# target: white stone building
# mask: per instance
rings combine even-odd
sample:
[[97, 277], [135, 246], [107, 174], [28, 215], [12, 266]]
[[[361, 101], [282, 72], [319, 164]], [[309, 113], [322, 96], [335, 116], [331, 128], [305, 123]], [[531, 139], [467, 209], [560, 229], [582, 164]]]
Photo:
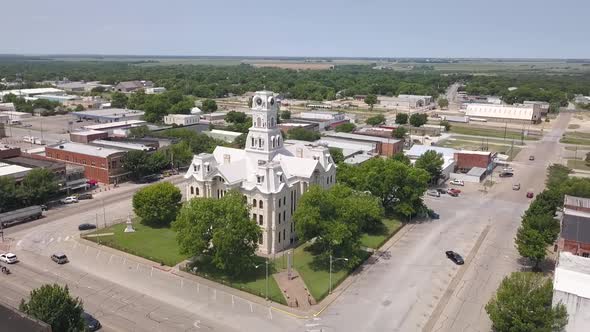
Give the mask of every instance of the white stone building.
[[328, 189], [335, 183], [336, 167], [326, 146], [306, 146], [302, 144], [285, 144], [277, 124], [277, 105], [274, 95], [268, 91], [255, 92], [251, 109], [253, 124], [248, 133], [245, 150], [217, 146], [213, 154], [203, 153], [195, 156], [185, 176], [187, 180], [186, 193], [188, 198], [199, 197], [221, 198], [229, 190], [236, 189], [245, 196], [250, 207], [251, 218], [262, 228], [262, 235], [259, 241], [259, 252], [263, 254], [272, 254], [286, 249], [292, 246], [296, 240], [294, 223], [292, 217], [300, 197], [312, 185], [316, 184]]
[[184, 126], [198, 124], [199, 122], [199, 115], [191, 114], [170, 114], [165, 116], [164, 117], [164, 123], [170, 125], [175, 124], [180, 126]]

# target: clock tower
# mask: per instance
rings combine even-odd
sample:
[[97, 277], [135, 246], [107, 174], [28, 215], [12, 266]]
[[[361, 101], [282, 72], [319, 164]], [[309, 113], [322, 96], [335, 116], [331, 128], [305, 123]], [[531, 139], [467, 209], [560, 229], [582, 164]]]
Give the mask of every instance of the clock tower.
[[263, 159], [268, 162], [283, 148], [283, 141], [281, 132], [277, 125], [278, 111], [278, 106], [275, 98], [272, 92], [266, 91], [257, 91], [252, 99], [252, 126], [249, 130], [247, 138], [245, 150], [249, 153], [256, 154], [259, 160]]

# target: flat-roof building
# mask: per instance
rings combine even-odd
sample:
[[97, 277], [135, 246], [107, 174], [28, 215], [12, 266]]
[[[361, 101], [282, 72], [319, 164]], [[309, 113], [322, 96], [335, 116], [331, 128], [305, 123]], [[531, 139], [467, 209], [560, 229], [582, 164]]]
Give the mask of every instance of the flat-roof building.
[[9, 164], [4, 162], [0, 162], [0, 177], [11, 177], [18, 181], [22, 180], [31, 170], [31, 168], [25, 167], [18, 165]]
[[88, 143], [94, 140], [100, 139], [104, 139], [108, 138], [108, 132], [104, 131], [92, 130], [88, 130], [84, 131], [72, 132], [70, 134], [70, 139], [72, 142], [83, 143]]
[[123, 167], [123, 160], [127, 151], [120, 149], [95, 146], [70, 142], [45, 147], [46, 157], [57, 160], [65, 161], [67, 163], [85, 167], [85, 177], [89, 179], [109, 184], [124, 181], [127, 175]]
[[122, 141], [115, 141], [99, 139], [91, 142], [92, 145], [96, 146], [100, 146], [119, 149], [129, 151], [155, 151], [156, 149], [155, 147], [142, 144], [135, 143]]
[[82, 101], [82, 99], [80, 96], [72, 95], [59, 95], [44, 94], [40, 95], [37, 95], [33, 98], [47, 100], [61, 103], [62, 104], [69, 103], [73, 103], [77, 101]]
[[317, 111], [311, 111], [294, 114], [291, 116], [295, 119], [299, 119], [318, 123], [321, 131], [327, 127], [335, 127], [341, 124], [348, 123], [349, 121], [346, 117], [344, 113], [341, 113], [333, 111]]
[[381, 155], [386, 156], [393, 156], [394, 154], [402, 152], [403, 148], [403, 141], [398, 139], [391, 138], [358, 134], [346, 133], [334, 133], [330, 132], [325, 134], [327, 137], [331, 137], [350, 140], [360, 142], [376, 142], [376, 148], [375, 152]]
[[568, 252], [560, 252], [553, 280], [553, 306], [561, 303], [565, 306], [568, 314], [568, 322], [564, 331], [573, 332], [585, 332], [590, 330], [590, 259], [574, 255]]
[[465, 115], [471, 118], [477, 117], [491, 120], [513, 122], [538, 123], [541, 119], [541, 110], [539, 104], [523, 105], [506, 105], [484, 104], [468, 104]]
[[197, 114], [171, 114], [164, 116], [164, 123], [169, 125], [173, 125], [184, 126], [198, 124], [199, 122], [200, 116]]
[[30, 89], [17, 89], [0, 91], [0, 97], [10, 94], [20, 97], [33, 97], [38, 95], [49, 94], [58, 95], [66, 93], [63, 90], [54, 88], [32, 88]]
[[121, 129], [126, 129], [141, 126], [146, 124], [146, 121], [140, 120], [125, 120], [127, 121], [122, 121], [89, 125], [84, 126], [83, 129], [88, 130], [107, 131], [110, 135], [114, 130]]
[[107, 123], [124, 121], [133, 120], [140, 120], [145, 113], [144, 111], [116, 108], [110, 108], [106, 109], [101, 109], [76, 112], [70, 113], [78, 119], [83, 120], [93, 120], [99, 123]]

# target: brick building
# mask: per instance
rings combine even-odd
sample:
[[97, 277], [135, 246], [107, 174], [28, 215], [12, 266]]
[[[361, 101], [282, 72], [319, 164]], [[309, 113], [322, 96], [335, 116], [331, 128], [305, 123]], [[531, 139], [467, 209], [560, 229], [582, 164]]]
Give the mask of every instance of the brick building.
[[108, 137], [108, 132], [104, 131], [92, 130], [85, 130], [87, 131], [74, 132], [70, 133], [70, 139], [72, 142], [83, 143], [88, 143], [94, 140], [103, 139], [109, 138]]
[[454, 154], [454, 158], [456, 163], [456, 168], [460, 171], [467, 171], [474, 167], [484, 168], [482, 169], [490, 170], [493, 161], [493, 157], [491, 152], [479, 151], [458, 151]]
[[339, 138], [351, 141], [362, 142], [373, 142], [375, 145], [375, 152], [383, 156], [392, 156], [403, 151], [403, 146], [404, 142], [398, 139], [375, 136], [367, 135], [363, 134], [341, 133], [326, 133], [326, 136], [331, 137]]
[[558, 241], [559, 250], [586, 257], [590, 257], [590, 199], [566, 195], [564, 199], [564, 206], [561, 224], [561, 232]]
[[126, 179], [127, 174], [123, 168], [123, 160], [127, 152], [120, 149], [92, 146], [78, 143], [69, 142], [47, 147], [45, 149], [47, 158], [64, 161], [69, 164], [79, 165], [84, 167], [84, 173], [86, 178], [108, 184], [117, 183]]

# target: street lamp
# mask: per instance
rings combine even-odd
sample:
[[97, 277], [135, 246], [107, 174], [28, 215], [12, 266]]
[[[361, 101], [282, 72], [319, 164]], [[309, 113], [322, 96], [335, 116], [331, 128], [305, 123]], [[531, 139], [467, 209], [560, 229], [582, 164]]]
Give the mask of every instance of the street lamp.
[[329, 259], [330, 257], [329, 268], [329, 294], [333, 293], [332, 292], [332, 265], [334, 261], [342, 260], [347, 261], [350, 259], [346, 258], [333, 258], [333, 257], [330, 253]]
[[[269, 292], [268, 284], [269, 266], [269, 262], [268, 257], [265, 262], [266, 268], [265, 289], [266, 293], [265, 295], [265, 299], [268, 300], [268, 290]], [[257, 264], [259, 265], [255, 265], [255, 268], [258, 269], [263, 264]]]

